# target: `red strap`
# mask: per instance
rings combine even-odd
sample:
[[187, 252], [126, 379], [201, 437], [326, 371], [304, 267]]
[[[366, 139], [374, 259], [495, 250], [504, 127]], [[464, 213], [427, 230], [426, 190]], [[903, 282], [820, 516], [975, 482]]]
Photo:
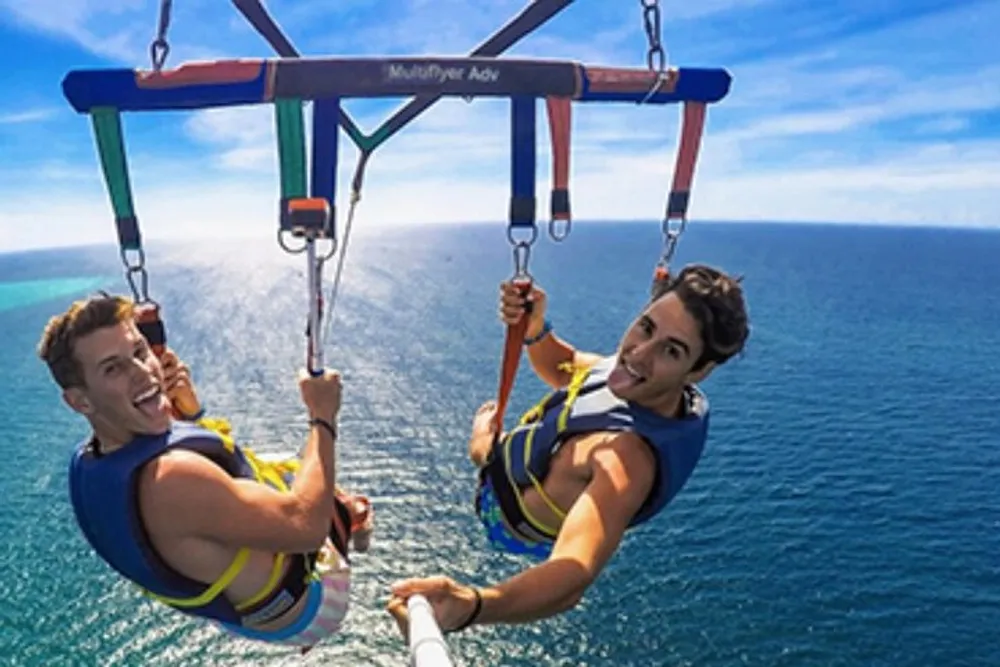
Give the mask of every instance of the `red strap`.
[[680, 143], [677, 155], [672, 186], [668, 202], [668, 219], [686, 219], [691, 188], [705, 121], [706, 103], [688, 102], [684, 104], [683, 117], [680, 134]]
[[553, 178], [552, 191], [553, 195], [552, 218], [556, 220], [570, 220], [568, 197], [571, 125], [571, 98], [546, 97], [546, 101], [552, 148], [553, 166], [552, 170]]
[[[701, 102], [685, 102], [683, 112], [683, 118], [680, 130], [680, 137], [671, 189], [669, 193], [664, 228], [665, 233], [670, 220], [686, 221], [692, 184], [704, 127], [707, 105]], [[666, 254], [654, 271], [654, 281], [666, 281], [669, 277], [669, 268], [663, 264], [669, 259]]]
[[[506, 331], [497, 398], [497, 408], [494, 418], [495, 433], [499, 434], [502, 430], [504, 417], [520, 361], [527, 328], [530, 319], [528, 311], [516, 324], [508, 325]], [[521, 289], [522, 296], [526, 296], [530, 293], [531, 285], [531, 280], [515, 280], [515, 284]]]
[[[134, 320], [142, 335], [147, 339], [154, 354], [159, 358], [164, 354], [167, 341], [166, 330], [161, 317], [159, 306], [153, 303], [143, 303], [135, 305], [134, 312]], [[174, 392], [170, 395], [172, 416], [176, 419], [193, 419], [202, 414], [201, 406], [189, 388]]]
[[166, 331], [160, 316], [159, 307], [153, 303], [143, 303], [134, 305], [134, 320], [140, 332], [146, 339], [155, 355], [159, 357], [164, 354], [166, 342]]

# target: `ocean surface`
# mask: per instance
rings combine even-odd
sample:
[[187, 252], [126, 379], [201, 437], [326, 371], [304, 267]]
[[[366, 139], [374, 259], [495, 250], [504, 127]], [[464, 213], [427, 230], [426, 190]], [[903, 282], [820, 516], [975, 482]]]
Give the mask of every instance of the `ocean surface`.
[[[694, 223], [681, 241], [678, 262], [704, 261], [744, 275], [753, 330], [744, 355], [717, 370], [704, 385], [713, 405], [713, 426], [703, 463], [667, 512], [631, 534], [578, 609], [531, 625], [479, 627], [448, 638], [457, 664], [528, 666], [996, 667], [1000, 658], [1000, 232], [833, 226]], [[497, 284], [513, 270], [503, 225], [371, 229], [353, 238], [326, 346], [327, 362], [345, 375], [340, 460], [342, 482], [374, 499], [378, 531], [370, 554], [357, 558], [353, 608], [344, 632], [308, 654], [242, 641], [148, 601], [96, 559], [77, 530], [67, 496], [66, 461], [87, 425], [65, 407], [34, 350], [47, 318], [94, 289], [126, 290], [115, 246], [0, 255], [0, 454], [5, 465], [0, 480], [0, 665], [406, 665], [406, 648], [384, 606], [394, 579], [442, 573], [480, 586], [514, 574], [529, 562], [488, 550], [471, 508], [474, 476], [464, 450], [473, 410], [495, 394], [503, 331], [496, 314]], [[295, 378], [304, 361], [305, 259], [284, 254], [268, 235], [260, 242], [147, 244], [151, 294], [163, 305], [171, 344], [189, 364], [210, 412], [231, 419], [240, 440], [266, 452], [299, 449], [307, 433]], [[583, 349], [609, 353], [643, 303], [660, 244], [658, 223], [578, 224], [562, 244], [541, 236], [531, 259], [532, 274], [550, 294], [550, 316], [559, 334]], [[537, 400], [543, 387], [523, 363], [508, 420]]]

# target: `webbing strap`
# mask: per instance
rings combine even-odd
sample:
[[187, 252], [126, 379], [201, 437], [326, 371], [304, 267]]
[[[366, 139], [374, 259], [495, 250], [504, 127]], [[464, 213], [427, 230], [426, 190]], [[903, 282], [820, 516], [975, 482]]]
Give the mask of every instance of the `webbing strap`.
[[290, 229], [290, 221], [287, 209], [287, 202], [292, 199], [307, 197], [307, 186], [305, 133], [301, 99], [277, 99], [275, 103], [281, 195], [281, 229]]
[[690, 197], [690, 193], [704, 126], [707, 104], [700, 102], [685, 102], [684, 107], [679, 150], [677, 155], [673, 181], [667, 208], [667, 219], [686, 218]]
[[[530, 309], [527, 309], [519, 321], [507, 326], [506, 330], [497, 397], [497, 408], [494, 418], [494, 428], [498, 435], [502, 430], [505, 413], [518, 369], [527, 328], [530, 318]], [[523, 296], [527, 296], [530, 292], [532, 282], [525, 280], [515, 280]]]
[[511, 98], [511, 196], [509, 210], [509, 227], [535, 227], [536, 129], [535, 102], [534, 97], [517, 96]]
[[351, 536], [351, 530], [350, 513], [344, 502], [338, 494], [335, 498], [335, 506], [332, 518], [332, 532], [329, 533], [331, 540], [342, 557], [349, 562], [349, 554], [348, 543]]
[[219, 579], [210, 586], [201, 594], [195, 597], [183, 599], [163, 596], [147, 591], [149, 596], [171, 606], [183, 608], [198, 607], [206, 605], [220, 595], [232, 582], [242, 570], [249, 558], [250, 552], [249, 548], [241, 548], [233, 561]]
[[552, 179], [552, 190], [550, 204], [551, 220], [570, 221], [570, 205], [568, 192], [571, 127], [571, 98], [547, 97], [546, 104], [549, 125], [553, 160]]
[[[313, 153], [311, 187], [311, 197], [324, 197], [330, 204], [332, 220], [336, 220], [336, 178], [339, 144], [339, 121], [341, 114], [340, 98], [316, 99], [313, 104], [313, 136], [312, 149]], [[336, 225], [331, 225], [332, 230]]]
[[[187, 608], [207, 605], [225, 590], [242, 570], [249, 558], [250, 552], [249, 548], [241, 548], [233, 561], [219, 578], [198, 596], [184, 599], [162, 596], [146, 591], [150, 597], [175, 607]], [[249, 449], [244, 449], [244, 455], [253, 472], [256, 480], [270, 485], [278, 491], [287, 492], [289, 488], [283, 476], [284, 472], [297, 470], [299, 462], [273, 462], [260, 459]], [[254, 597], [237, 607], [238, 611], [245, 610], [261, 599], [273, 588], [273, 584], [280, 575], [285, 556], [279, 553], [269, 578], [269, 583]], [[214, 431], [228, 441], [229, 424], [223, 420], [215, 423], [205, 420], [200, 423], [203, 427]]]
[[278, 553], [275, 558], [269, 578], [265, 585], [253, 596], [244, 602], [234, 607], [239, 613], [245, 613], [264, 600], [277, 588], [283, 574], [283, 566], [287, 556], [283, 553]]
[[110, 107], [98, 107], [91, 110], [90, 115], [104, 178], [115, 216], [119, 243], [123, 250], [141, 250], [141, 237], [137, 219], [135, 215], [124, 144], [120, 114], [117, 109]]
[[[560, 521], [565, 519], [566, 514], [545, 491], [543, 484], [533, 473], [527, 462], [532, 460], [532, 448], [534, 444], [534, 437], [540, 424], [534, 424], [528, 428], [525, 438], [524, 448], [525, 472], [532, 485], [541, 498]], [[506, 450], [505, 456], [506, 464], [506, 471], [518, 503], [524, 516], [539, 529], [554, 537], [558, 530], [543, 522], [532, 515], [523, 501], [523, 495], [514, 481], [511, 466], [512, 457], [510, 453], [511, 438], [508, 438], [505, 444]]]

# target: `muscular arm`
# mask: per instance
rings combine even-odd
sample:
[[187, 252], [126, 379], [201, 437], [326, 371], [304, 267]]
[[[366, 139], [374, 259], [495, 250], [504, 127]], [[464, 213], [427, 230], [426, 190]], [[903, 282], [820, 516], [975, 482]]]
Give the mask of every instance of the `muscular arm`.
[[563, 524], [551, 555], [546, 562], [530, 568], [499, 584], [482, 590], [483, 604], [477, 623], [516, 623], [533, 621], [567, 611], [575, 606], [615, 552], [631, 519], [642, 505], [651, 487], [655, 468], [652, 453], [644, 446], [638, 446], [634, 434], [623, 434], [595, 452], [592, 463], [593, 475], [591, 483], [570, 510]]
[[140, 477], [139, 500], [144, 523], [152, 536], [164, 539], [204, 538], [232, 547], [247, 547], [266, 551], [292, 553], [310, 551], [319, 547], [327, 535], [333, 510], [335, 482], [335, 450], [331, 435], [322, 427], [314, 427], [310, 433], [301, 468], [289, 493], [278, 492], [267, 485], [250, 480], [234, 480], [222, 469], [201, 455], [180, 450], [169, 454], [146, 466]]

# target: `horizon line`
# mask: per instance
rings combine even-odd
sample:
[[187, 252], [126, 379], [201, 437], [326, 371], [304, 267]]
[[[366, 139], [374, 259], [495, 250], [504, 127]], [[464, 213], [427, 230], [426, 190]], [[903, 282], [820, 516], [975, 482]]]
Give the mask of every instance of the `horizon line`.
[[[995, 225], [968, 223], [893, 221], [846, 221], [810, 219], [797, 220], [731, 219], [688, 219], [686, 233], [690, 233], [692, 227], [720, 225], [875, 228], [881, 229], [888, 228], [903, 230], [938, 230], [1000, 232], [1000, 220]], [[465, 221], [428, 221], [416, 222], [383, 221], [372, 227], [357, 227], [351, 230], [353, 235], [360, 236], [389, 229], [415, 230], [426, 227], [485, 227], [491, 225], [506, 228], [508, 222], [500, 220], [469, 220]], [[191, 242], [222, 241], [237, 239], [244, 241], [274, 242], [273, 228], [268, 235], [258, 235], [247, 232], [227, 235], [217, 234], [207, 234], [182, 238], [143, 233], [143, 249], [153, 244], [182, 244]], [[100, 242], [38, 245], [5, 248], [0, 246], [0, 256], [54, 250], [96, 249], [107, 246], [116, 247], [114, 221], [109, 220], [109, 240]], [[626, 218], [622, 219], [586, 219], [572, 220], [570, 234], [579, 225], [590, 226], [639, 225], [662, 225], [663, 219]], [[540, 220], [538, 224], [538, 242], [544, 239], [551, 241], [548, 236], [548, 220]], [[342, 226], [337, 228], [337, 241], [344, 237]]]

